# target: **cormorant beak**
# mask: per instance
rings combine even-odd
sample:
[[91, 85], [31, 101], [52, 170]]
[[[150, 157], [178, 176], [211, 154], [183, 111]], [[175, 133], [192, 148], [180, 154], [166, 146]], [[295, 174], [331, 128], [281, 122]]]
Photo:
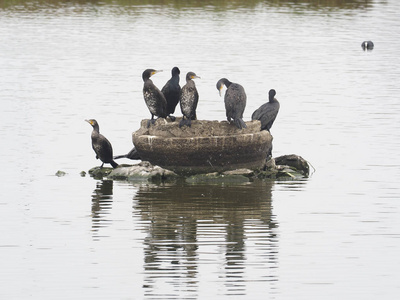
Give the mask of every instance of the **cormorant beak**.
[[86, 120], [88, 119], [84, 120], [89, 123], [90, 125], [94, 125], [93, 124], [91, 120]]
[[156, 70], [152, 72], [151, 75], [153, 75], [160, 72], [163, 72], [163, 70]]
[[222, 84], [221, 87], [219, 88], [219, 92], [220, 98], [222, 96], [222, 92], [223, 86]]
[[196, 78], [200, 79], [202, 78], [196, 75], [192, 75], [191, 78], [192, 79], [196, 79]]

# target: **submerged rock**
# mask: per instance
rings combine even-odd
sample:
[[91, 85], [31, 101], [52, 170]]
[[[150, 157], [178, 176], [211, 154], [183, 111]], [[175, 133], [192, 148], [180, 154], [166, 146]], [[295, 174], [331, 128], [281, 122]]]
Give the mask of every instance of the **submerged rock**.
[[162, 181], [170, 181], [175, 179], [179, 176], [172, 171], [162, 168], [159, 166], [153, 166], [150, 162], [144, 161], [135, 165], [124, 167], [120, 167], [112, 170], [112, 172], [106, 177], [109, 179], [115, 179], [132, 180], [130, 181], [139, 180]]
[[179, 177], [176, 173], [158, 166], [153, 166], [150, 162], [144, 161], [134, 165], [121, 165], [117, 168], [104, 168], [96, 167], [89, 170], [89, 174], [96, 179], [100, 179], [104, 178], [118, 180], [141, 181], [141, 180], [148, 181], [170, 181], [175, 179]]
[[[293, 155], [284, 156], [269, 160], [268, 162], [264, 162], [264, 168], [254, 170], [245, 168], [220, 172], [213, 172], [184, 176], [178, 174], [174, 172], [159, 166], [155, 166], [146, 161], [133, 165], [120, 165], [117, 169], [96, 167], [89, 170], [89, 174], [96, 179], [100, 179], [104, 178], [116, 180], [141, 181], [162, 182], [167, 182], [183, 180], [189, 183], [243, 183], [253, 181], [259, 179], [274, 179], [297, 180], [308, 176], [308, 163], [301, 156]], [[283, 166], [282, 162], [289, 163]], [[307, 167], [303, 164], [306, 163]]]
[[67, 175], [66, 174], [66, 172], [59, 170], [55, 173], [55, 176], [60, 177]]
[[108, 176], [111, 172], [112, 172], [113, 168], [105, 167], [101, 168], [98, 166], [93, 168], [88, 171], [89, 175], [96, 179], [101, 179]]
[[247, 128], [239, 129], [234, 125], [226, 122], [198, 120], [192, 121], [191, 127], [186, 126], [179, 128], [179, 118], [174, 122], [163, 119], [158, 119], [155, 124], [147, 128], [148, 120], [142, 120], [140, 129], [133, 133], [132, 140], [142, 160], [147, 161], [151, 163], [173, 171], [178, 174], [186, 176], [203, 173], [221, 172], [243, 168], [252, 169], [262, 169], [265, 164], [265, 160], [272, 147], [272, 137], [268, 131], [260, 131], [260, 124], [259, 120], [246, 122]]
[[294, 169], [299, 172], [305, 176], [308, 176], [310, 172], [309, 164], [305, 159], [300, 156], [293, 154], [289, 154], [291, 155], [285, 155], [274, 158], [275, 164], [279, 166], [287, 166]]

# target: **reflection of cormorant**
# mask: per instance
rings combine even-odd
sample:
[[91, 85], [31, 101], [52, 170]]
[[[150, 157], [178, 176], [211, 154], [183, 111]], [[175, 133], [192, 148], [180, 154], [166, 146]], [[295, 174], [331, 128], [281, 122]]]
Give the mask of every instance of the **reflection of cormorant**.
[[105, 216], [109, 213], [108, 211], [112, 209], [113, 195], [113, 180], [101, 180], [96, 183], [96, 187], [92, 195], [92, 223], [93, 231], [98, 231], [100, 227], [104, 227], [107, 223]]
[[167, 117], [167, 110], [166, 112], [167, 103], [165, 98], [162, 92], [155, 86], [150, 78], [153, 75], [161, 71], [159, 71], [152, 69], [147, 69], [143, 72], [142, 77], [144, 82], [143, 93], [144, 99], [147, 106], [151, 114], [151, 120], [148, 121], [148, 128], [152, 122], [153, 125], [155, 123], [154, 116], [165, 118]]
[[273, 124], [279, 111], [280, 105], [278, 101], [274, 96], [276, 95], [276, 91], [272, 88], [269, 92], [269, 102], [266, 103], [261, 106], [256, 110], [253, 112], [252, 116], [252, 120], [259, 120], [261, 123], [261, 130], [265, 130], [269, 131]]
[[195, 83], [192, 79], [199, 78], [194, 72], [188, 72], [186, 76], [186, 84], [182, 88], [180, 100], [180, 105], [183, 116], [181, 121], [178, 127], [181, 127], [185, 125], [191, 127], [191, 120], [196, 120], [196, 110], [198, 102], [199, 96], [196, 88]]
[[[257, 181], [250, 184], [234, 184], [222, 185], [214, 183], [208, 184], [188, 184], [140, 185], [134, 198], [135, 221], [142, 225], [142, 231], [147, 234], [143, 241], [144, 259], [144, 274], [143, 278], [145, 291], [152, 295], [158, 287], [158, 283], [167, 284], [164, 280], [166, 276], [174, 276], [179, 277], [181, 285], [185, 287], [189, 294], [185, 294], [186, 298], [196, 298], [200, 271], [202, 265], [201, 256], [210, 254], [207, 261], [210, 266], [217, 267], [222, 284], [229, 285], [236, 293], [238, 288], [247, 288], [247, 277], [252, 274], [251, 267], [262, 268], [264, 273], [269, 275], [260, 279], [264, 282], [276, 281], [276, 265], [279, 254], [279, 240], [277, 219], [272, 212], [272, 188], [275, 183]], [[170, 295], [176, 298], [182, 297], [182, 290], [176, 290], [176, 294]], [[173, 287], [175, 283], [172, 281], [168, 283]], [[220, 259], [224, 253], [225, 257]]]
[[374, 47], [374, 43], [371, 41], [364, 41], [361, 45], [364, 51], [367, 50], [372, 50]]
[[135, 147], [133, 147], [127, 154], [123, 155], [114, 156], [114, 160], [117, 159], [123, 158], [127, 158], [133, 160], [139, 160], [141, 159], [138, 152], [137, 151]]
[[216, 86], [219, 91], [221, 97], [221, 92], [224, 84], [227, 88], [224, 99], [227, 119], [230, 123], [232, 118], [234, 123], [239, 129], [247, 127], [243, 119], [243, 114], [246, 104], [246, 94], [244, 88], [239, 84], [230, 82], [227, 78], [223, 78], [218, 81]]
[[96, 120], [92, 119], [88, 120], [84, 120], [87, 121], [93, 128], [93, 130], [91, 134], [92, 143], [92, 147], [96, 154], [96, 159], [100, 159], [102, 162], [101, 168], [103, 167], [104, 163], [110, 163], [114, 169], [115, 168], [119, 166], [118, 165], [113, 159], [113, 151], [111, 143], [101, 134], [99, 132], [99, 126]]
[[179, 79], [180, 71], [178, 67], [174, 67], [171, 72], [172, 76], [170, 80], [167, 81], [167, 82], [164, 86], [161, 91], [164, 95], [167, 102], [167, 114], [173, 122], [174, 120], [175, 122], [175, 117], [171, 116], [174, 112], [177, 105], [180, 99], [181, 89], [181, 88], [179, 84], [180, 77]]

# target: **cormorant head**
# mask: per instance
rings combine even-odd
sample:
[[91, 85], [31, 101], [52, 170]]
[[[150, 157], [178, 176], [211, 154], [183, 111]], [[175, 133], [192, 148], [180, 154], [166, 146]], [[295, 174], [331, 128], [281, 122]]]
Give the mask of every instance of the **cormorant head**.
[[222, 96], [222, 90], [224, 85], [226, 85], [228, 88], [230, 84], [230, 81], [228, 79], [224, 78], [220, 79], [217, 83], [216, 86], [219, 92], [219, 95]]
[[143, 81], [145, 81], [149, 79], [150, 77], [159, 72], [162, 72], [162, 70], [146, 69], [142, 74]]
[[98, 132], [99, 129], [99, 126], [97, 121], [94, 119], [89, 119], [84, 121], [88, 122], [95, 130], [96, 128]]
[[186, 76], [186, 81], [190, 81], [189, 80], [198, 78], [200, 79], [199, 75], [198, 77], [194, 72], [188, 72]]
[[270, 89], [269, 92], [269, 101], [272, 101], [274, 98], [276, 94], [276, 91], [274, 89]]
[[172, 76], [175, 76], [180, 74], [180, 71], [178, 67], [174, 67], [171, 72]]

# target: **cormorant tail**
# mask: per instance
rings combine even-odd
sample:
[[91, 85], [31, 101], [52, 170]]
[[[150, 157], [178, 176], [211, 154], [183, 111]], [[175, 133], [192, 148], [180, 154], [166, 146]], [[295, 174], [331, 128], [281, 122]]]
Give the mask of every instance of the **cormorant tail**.
[[247, 126], [244, 121], [240, 118], [239, 119], [235, 119], [234, 122], [236, 126], [240, 129], [247, 128]]
[[111, 164], [113, 168], [117, 168], [118, 166], [118, 164], [114, 161], [113, 160], [109, 163]]
[[141, 159], [135, 147], [130, 151], [130, 152], [124, 155], [120, 155], [116, 156], [113, 157], [114, 160], [122, 158], [127, 158], [133, 160], [139, 160]]

